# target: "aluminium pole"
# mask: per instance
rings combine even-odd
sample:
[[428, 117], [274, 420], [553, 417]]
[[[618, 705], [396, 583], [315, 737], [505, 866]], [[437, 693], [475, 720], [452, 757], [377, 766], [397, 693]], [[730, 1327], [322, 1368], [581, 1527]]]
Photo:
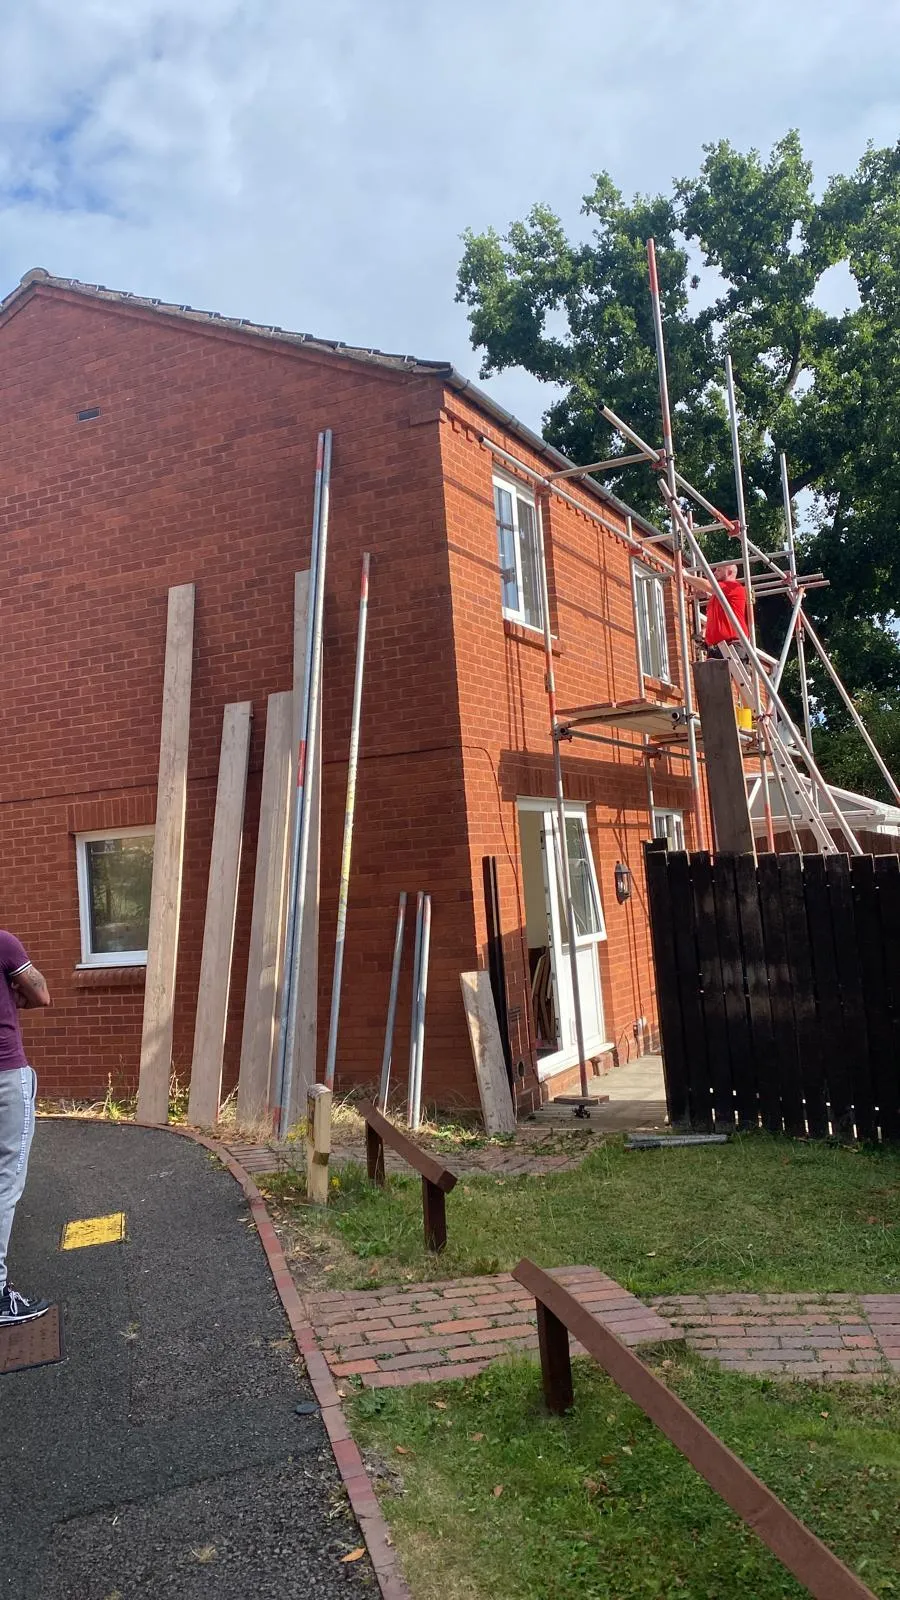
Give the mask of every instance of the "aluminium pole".
[[[786, 456], [780, 451], [780, 467], [786, 537], [792, 598], [797, 599], [797, 571], [793, 522]], [[807, 743], [811, 753], [813, 748], [809, 690], [802, 625], [796, 633], [797, 652], [800, 674], [804, 730]]]
[[[727, 352], [725, 358], [726, 384], [730, 422], [739, 536], [744, 584], [747, 597], [747, 618], [749, 639], [756, 645], [755, 613], [742, 468], [737, 409], [731, 355]], [[767, 846], [769, 851], [774, 851], [774, 835], [767, 766], [766, 741], [760, 739], [761, 749], [760, 772], [762, 783], [762, 794]], [[753, 696], [758, 732], [763, 711], [762, 697], [758, 678], [753, 678]]]
[[800, 617], [800, 625], [808, 634], [811, 642], [840, 694], [843, 701], [874, 760], [896, 799], [900, 804], [900, 789], [892, 776], [871, 737], [819, 638], [805, 614], [801, 610]]
[[425, 1020], [431, 928], [431, 893], [424, 893], [423, 900], [421, 941], [416, 1007], [416, 1023], [414, 1089], [410, 1126], [413, 1132], [418, 1130], [421, 1118]]
[[[748, 640], [746, 648], [753, 670], [758, 673], [767, 689], [772, 703], [791, 736], [814, 784], [828, 794], [828, 786], [811, 752], [806, 746], [785, 704], [773, 686], [757, 650]], [[668, 501], [668, 486], [664, 484], [662, 490], [673, 516], [681, 521], [683, 532], [694, 550], [702, 573], [711, 585], [726, 615], [736, 630], [740, 633], [740, 624], [699, 543], [691, 534], [677, 500]], [[863, 853], [854, 833], [838, 809], [839, 825], [849, 844], [852, 854], [858, 855]]]
[[[692, 656], [689, 642], [684, 577], [683, 540], [674, 517], [672, 522], [677, 620], [684, 681], [684, 696], [694, 816], [698, 848], [705, 849], [707, 843], [703, 812], [697, 747], [692, 676]], [[661, 305], [654, 239], [647, 240], [647, 252], [656, 349], [663, 438], [663, 453], [667, 483], [674, 503], [677, 494], [675, 461], [662, 322]]]
[[377, 1105], [379, 1110], [385, 1113], [387, 1106], [393, 1048], [393, 1042], [402, 952], [407, 896], [406, 891], [402, 891], [399, 897], [392, 965], [388, 1007], [378, 1100]]
[[355, 811], [362, 696], [367, 631], [370, 555], [367, 551], [362, 558], [355, 674], [351, 719], [351, 726], [341, 865], [331, 1006], [325, 1076], [326, 1088], [333, 1089], [335, 1075], [342, 975], [345, 945], [349, 884]]
[[285, 1069], [285, 1050], [287, 1038], [287, 1021], [293, 975], [296, 932], [297, 879], [301, 823], [301, 808], [300, 799], [305, 779], [311, 669], [314, 628], [315, 587], [317, 582], [324, 460], [324, 434], [318, 435], [315, 475], [314, 499], [307, 601], [303, 697], [298, 723], [296, 709], [294, 713], [295, 727], [299, 726], [298, 744], [292, 775], [296, 774], [293, 787], [288, 895], [286, 905], [285, 944], [283, 955], [277, 1055], [278, 1102], [275, 1111], [276, 1130], [281, 1131], [283, 1119], [288, 1114], [282, 1093]]
[[[580, 984], [577, 963], [576, 927], [565, 827], [565, 800], [556, 701], [555, 678], [553, 662], [542, 499], [536, 498], [540, 590], [543, 619], [545, 662], [545, 679], [553, 749], [557, 820], [560, 842], [563, 894], [566, 912], [570, 970], [581, 1093], [583, 1098], [589, 1099]], [[558, 1021], [560, 1030], [560, 1047], [565, 1048], [560, 1017]]]
[[407, 1095], [407, 1124], [411, 1127], [413, 1123], [418, 1030], [418, 1010], [422, 939], [424, 892], [418, 891], [417, 896], [411, 1002], [410, 1038]]
[[310, 617], [307, 639], [307, 693], [302, 713], [297, 773], [296, 809], [299, 814], [299, 834], [294, 885], [293, 930], [290, 968], [286, 968], [286, 990], [280, 1041], [281, 1082], [279, 1132], [285, 1131], [289, 1114], [298, 1024], [302, 937], [311, 828], [313, 788], [307, 768], [310, 753], [316, 749], [320, 718], [325, 565], [327, 549], [332, 448], [332, 430], [327, 430], [320, 436], [317, 472], [321, 462], [318, 541], [309, 597]]
[[798, 593], [793, 605], [791, 617], [778, 661], [772, 675], [772, 681], [777, 689], [780, 685], [788, 657], [793, 636], [799, 625], [798, 619], [803, 605], [803, 593]]

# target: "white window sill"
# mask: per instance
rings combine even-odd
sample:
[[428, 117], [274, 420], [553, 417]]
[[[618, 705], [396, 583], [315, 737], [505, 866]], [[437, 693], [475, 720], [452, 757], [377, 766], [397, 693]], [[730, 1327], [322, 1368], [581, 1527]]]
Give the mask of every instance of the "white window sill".
[[147, 956], [145, 952], [136, 959], [132, 953], [122, 953], [117, 956], [106, 959], [77, 962], [75, 971], [101, 971], [113, 969], [134, 968], [147, 968]]
[[[503, 625], [506, 636], [528, 646], [543, 649], [545, 643], [543, 629], [524, 622], [503, 612]], [[554, 656], [559, 656], [563, 649], [557, 636], [551, 634], [551, 649]]]

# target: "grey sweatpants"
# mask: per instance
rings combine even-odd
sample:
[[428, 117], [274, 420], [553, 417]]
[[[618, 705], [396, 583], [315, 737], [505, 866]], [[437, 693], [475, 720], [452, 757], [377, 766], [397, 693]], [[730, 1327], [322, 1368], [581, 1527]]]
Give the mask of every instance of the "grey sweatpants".
[[17, 1069], [0, 1071], [0, 1291], [5, 1286], [7, 1279], [7, 1254], [16, 1205], [24, 1190], [29, 1155], [34, 1129], [37, 1079], [32, 1068], [27, 1066]]

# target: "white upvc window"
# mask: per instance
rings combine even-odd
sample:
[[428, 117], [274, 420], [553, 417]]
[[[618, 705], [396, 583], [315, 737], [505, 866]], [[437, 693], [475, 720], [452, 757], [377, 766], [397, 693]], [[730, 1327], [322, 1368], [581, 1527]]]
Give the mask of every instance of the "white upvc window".
[[634, 599], [640, 671], [643, 677], [650, 677], [665, 683], [671, 682], [670, 675], [666, 624], [665, 587], [663, 579], [649, 568], [636, 563], [633, 566]]
[[494, 500], [502, 594], [502, 607], [505, 616], [530, 628], [542, 630], [544, 625], [540, 573], [537, 510], [534, 498], [522, 486], [497, 476], [494, 480]]
[[668, 851], [685, 851], [685, 840], [683, 812], [675, 810], [654, 808], [652, 815], [653, 838], [666, 839]]
[[76, 835], [76, 854], [82, 953], [81, 965], [87, 967], [146, 965], [147, 953], [154, 838], [153, 828], [126, 828]]

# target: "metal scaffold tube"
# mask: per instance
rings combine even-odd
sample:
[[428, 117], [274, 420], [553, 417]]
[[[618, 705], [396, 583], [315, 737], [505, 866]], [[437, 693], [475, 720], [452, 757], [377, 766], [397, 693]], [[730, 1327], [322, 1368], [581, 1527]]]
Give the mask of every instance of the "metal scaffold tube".
[[[726, 382], [731, 432], [734, 477], [744, 585], [747, 597], [747, 621], [749, 638], [755, 647], [756, 638], [754, 602], [740, 447], [738, 419], [731, 356], [729, 351], [725, 359]], [[772, 852], [775, 847], [774, 829], [769, 791], [767, 741], [760, 739], [760, 774], [767, 847]], [[756, 720], [757, 733], [761, 733], [763, 709], [759, 680], [753, 677], [753, 710]]]
[[311, 753], [315, 750], [320, 717], [320, 705], [325, 564], [327, 547], [332, 449], [332, 430], [326, 430], [318, 438], [305, 662], [305, 690], [300, 719], [285, 948], [284, 977], [279, 1039], [279, 1082], [278, 1131], [284, 1133], [289, 1119], [298, 1026], [303, 923], [311, 827], [313, 790]]
[[[828, 786], [816, 763], [765, 668], [756, 648], [747, 639], [745, 647], [752, 667], [767, 690], [771, 701], [791, 736], [813, 782], [827, 793]], [[741, 633], [740, 624], [699, 543], [691, 534], [677, 501], [672, 501], [670, 506], [673, 516], [680, 520], [684, 536], [694, 549], [702, 574], [706, 577], [737, 634]], [[835, 815], [853, 854], [857, 855], [863, 853], [853, 831], [836, 806]]]
[[577, 966], [576, 924], [565, 825], [565, 799], [560, 747], [560, 731], [558, 726], [549, 605], [549, 598], [542, 504], [538, 498], [536, 519], [539, 559], [539, 578], [543, 623], [545, 659], [545, 679], [554, 757], [554, 773], [563, 893], [566, 912], [570, 968], [581, 1093], [584, 1098], [588, 1098], [587, 1068], [579, 976]]
[[[779, 458], [783, 501], [786, 543], [788, 556], [788, 585], [792, 598], [797, 599], [797, 572], [792, 510], [786, 458], [782, 451]], [[812, 753], [812, 725], [804, 643], [801, 629], [796, 630], [796, 645], [800, 675], [803, 721], [807, 745]], [[801, 603], [798, 617], [802, 617], [802, 593], [799, 597]]]
[[[698, 760], [692, 676], [692, 658], [688, 629], [683, 557], [683, 541], [673, 518], [676, 613], [684, 679], [683, 689], [697, 847], [706, 849], [706, 834]], [[654, 241], [649, 239], [647, 249], [656, 349], [663, 436], [663, 453], [667, 484], [673, 503], [677, 497], [676, 473], [663, 333], [661, 306]]]
[[325, 1078], [326, 1087], [332, 1089], [334, 1084], [349, 888], [349, 882], [355, 814], [356, 790], [368, 609], [370, 555], [367, 551], [362, 558], [355, 674], [353, 696], [343, 839], [329, 1032], [327, 1048]]

